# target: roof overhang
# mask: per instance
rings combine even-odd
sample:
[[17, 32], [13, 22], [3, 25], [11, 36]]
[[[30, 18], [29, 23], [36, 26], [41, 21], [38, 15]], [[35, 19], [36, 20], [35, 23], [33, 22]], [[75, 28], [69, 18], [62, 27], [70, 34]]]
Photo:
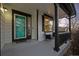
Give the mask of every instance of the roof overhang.
[[65, 13], [69, 16], [71, 16], [75, 15], [76, 17], [76, 12], [75, 7], [73, 3], [59, 3], [60, 8], [62, 8]]

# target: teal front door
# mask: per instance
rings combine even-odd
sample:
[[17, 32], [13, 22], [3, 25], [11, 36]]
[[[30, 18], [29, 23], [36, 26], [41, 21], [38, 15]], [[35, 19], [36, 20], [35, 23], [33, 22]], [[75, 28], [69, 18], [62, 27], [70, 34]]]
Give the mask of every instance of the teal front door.
[[27, 32], [27, 31], [26, 28], [27, 30], [26, 25], [26, 19], [27, 21], [26, 16], [21, 15], [17, 14], [14, 14], [14, 37], [16, 40], [20, 40], [21, 39], [26, 38], [27, 34], [26, 36]]

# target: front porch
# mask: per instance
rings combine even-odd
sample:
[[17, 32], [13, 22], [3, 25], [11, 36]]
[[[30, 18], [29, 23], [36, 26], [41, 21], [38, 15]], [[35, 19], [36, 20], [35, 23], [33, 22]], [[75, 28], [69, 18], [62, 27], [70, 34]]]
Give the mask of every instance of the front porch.
[[70, 44], [68, 40], [67, 43], [62, 45], [60, 48], [60, 50], [61, 51], [57, 52], [53, 50], [55, 42], [54, 43], [54, 39], [50, 40], [49, 40], [38, 42], [40, 41], [34, 40], [28, 40], [27, 42], [17, 43], [10, 44], [6, 45], [5, 46], [2, 52], [2, 56], [54, 56], [63, 55], [66, 51], [68, 48]]
[[[64, 54], [68, 48], [70, 44], [71, 34], [71, 20], [72, 16], [75, 16], [75, 12], [73, 5], [74, 4], [15, 4], [11, 3], [13, 4], [4, 4], [4, 8], [5, 7], [9, 10], [6, 12], [1, 14], [2, 18], [1, 16], [1, 22], [2, 20], [1, 25], [2, 23], [1, 28], [1, 47], [3, 57], [5, 55], [10, 56], [8, 55], [15, 56], [53, 56], [64, 55]], [[63, 19], [68, 20], [67, 24], [66, 24], [62, 26], [58, 26], [63, 24], [61, 24], [59, 22], [60, 20], [64, 20], [61, 23], [67, 22]], [[18, 41], [23, 41], [21, 40], [25, 40], [24, 42], [16, 43]], [[66, 27], [67, 29], [67, 30], [65, 29]], [[54, 37], [53, 35], [54, 33]], [[19, 6], [21, 7], [18, 7]], [[68, 26], [65, 26], [66, 25]], [[48, 39], [50, 40], [47, 40]]]

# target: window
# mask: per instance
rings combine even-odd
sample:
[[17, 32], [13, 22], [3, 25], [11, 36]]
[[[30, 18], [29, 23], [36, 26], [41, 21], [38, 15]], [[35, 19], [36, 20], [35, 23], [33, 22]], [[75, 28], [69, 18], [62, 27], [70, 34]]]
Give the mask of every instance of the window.
[[47, 15], [43, 15], [43, 31], [46, 32], [51, 32], [53, 28], [53, 18]]
[[59, 26], [58, 24], [59, 28], [59, 32], [68, 32], [69, 30], [69, 20], [66, 18], [61, 18], [63, 19], [59, 19]]

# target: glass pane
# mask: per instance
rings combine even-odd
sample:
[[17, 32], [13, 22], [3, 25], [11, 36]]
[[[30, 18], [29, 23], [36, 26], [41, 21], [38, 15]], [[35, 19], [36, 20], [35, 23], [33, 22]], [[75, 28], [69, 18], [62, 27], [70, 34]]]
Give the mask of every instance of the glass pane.
[[25, 21], [26, 20], [24, 16], [18, 15], [15, 16], [16, 24], [16, 38], [24, 38], [25, 36], [25, 24], [26, 26]]
[[59, 6], [58, 11], [59, 9], [58, 17], [59, 15], [58, 20], [58, 30], [59, 34], [61, 32], [69, 32], [69, 23], [68, 16]]
[[52, 25], [53, 27], [53, 22], [52, 18], [48, 17], [49, 16], [44, 16], [44, 31], [47, 32], [51, 32], [53, 28]]

